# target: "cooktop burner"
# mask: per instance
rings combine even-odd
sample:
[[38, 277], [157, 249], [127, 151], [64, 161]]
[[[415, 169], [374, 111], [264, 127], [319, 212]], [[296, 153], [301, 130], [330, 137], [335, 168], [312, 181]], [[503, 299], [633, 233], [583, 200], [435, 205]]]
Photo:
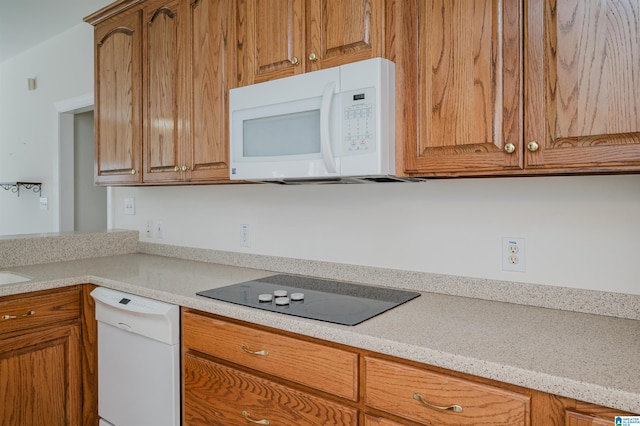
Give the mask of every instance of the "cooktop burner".
[[218, 300], [275, 312], [350, 326], [360, 323], [419, 296], [417, 292], [377, 287], [282, 274], [200, 292], [196, 294]]

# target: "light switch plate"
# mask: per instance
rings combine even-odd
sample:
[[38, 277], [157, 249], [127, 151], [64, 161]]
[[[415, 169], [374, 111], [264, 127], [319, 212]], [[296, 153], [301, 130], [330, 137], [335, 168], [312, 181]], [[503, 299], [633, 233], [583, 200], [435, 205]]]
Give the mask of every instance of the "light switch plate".
[[129, 215], [135, 215], [135, 200], [133, 197], [129, 197], [124, 199], [124, 214]]

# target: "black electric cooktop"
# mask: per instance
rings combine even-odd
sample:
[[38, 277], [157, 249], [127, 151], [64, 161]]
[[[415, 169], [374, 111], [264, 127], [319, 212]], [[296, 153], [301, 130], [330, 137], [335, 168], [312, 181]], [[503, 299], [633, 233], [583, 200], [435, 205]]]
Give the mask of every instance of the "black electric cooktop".
[[[360, 323], [419, 296], [420, 293], [402, 290], [362, 285], [290, 275], [275, 275], [259, 279], [200, 292], [196, 294], [214, 299], [275, 312], [350, 326]], [[286, 297], [277, 297], [282, 291], [286, 292]]]

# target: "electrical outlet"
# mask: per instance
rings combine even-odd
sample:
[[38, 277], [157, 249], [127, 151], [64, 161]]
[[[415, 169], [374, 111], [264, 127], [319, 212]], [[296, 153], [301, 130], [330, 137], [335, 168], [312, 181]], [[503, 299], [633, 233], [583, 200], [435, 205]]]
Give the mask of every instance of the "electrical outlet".
[[154, 229], [153, 221], [151, 220], [147, 220], [146, 225], [145, 236], [148, 238], [153, 238], [153, 227]]
[[525, 238], [518, 238], [502, 237], [502, 271], [508, 271], [525, 272], [526, 268], [525, 255]]
[[40, 210], [48, 210], [48, 199], [44, 197], [40, 197], [39, 202]]
[[133, 197], [129, 197], [124, 199], [124, 214], [129, 215], [135, 215], [135, 200]]
[[240, 225], [240, 246], [243, 247], [251, 247], [250, 232], [250, 228], [248, 224], [244, 224]]
[[163, 227], [163, 222], [158, 220], [155, 223], [155, 237], [158, 239], [163, 239], [164, 230]]

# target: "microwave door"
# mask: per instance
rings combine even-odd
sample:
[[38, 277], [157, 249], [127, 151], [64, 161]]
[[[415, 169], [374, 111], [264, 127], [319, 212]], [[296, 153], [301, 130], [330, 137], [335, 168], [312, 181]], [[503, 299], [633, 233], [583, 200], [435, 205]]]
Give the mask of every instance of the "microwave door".
[[325, 166], [329, 173], [336, 173], [336, 166], [331, 146], [332, 143], [330, 129], [331, 104], [333, 97], [335, 86], [335, 82], [331, 82], [326, 85], [322, 98], [320, 114], [320, 133], [321, 151]]

